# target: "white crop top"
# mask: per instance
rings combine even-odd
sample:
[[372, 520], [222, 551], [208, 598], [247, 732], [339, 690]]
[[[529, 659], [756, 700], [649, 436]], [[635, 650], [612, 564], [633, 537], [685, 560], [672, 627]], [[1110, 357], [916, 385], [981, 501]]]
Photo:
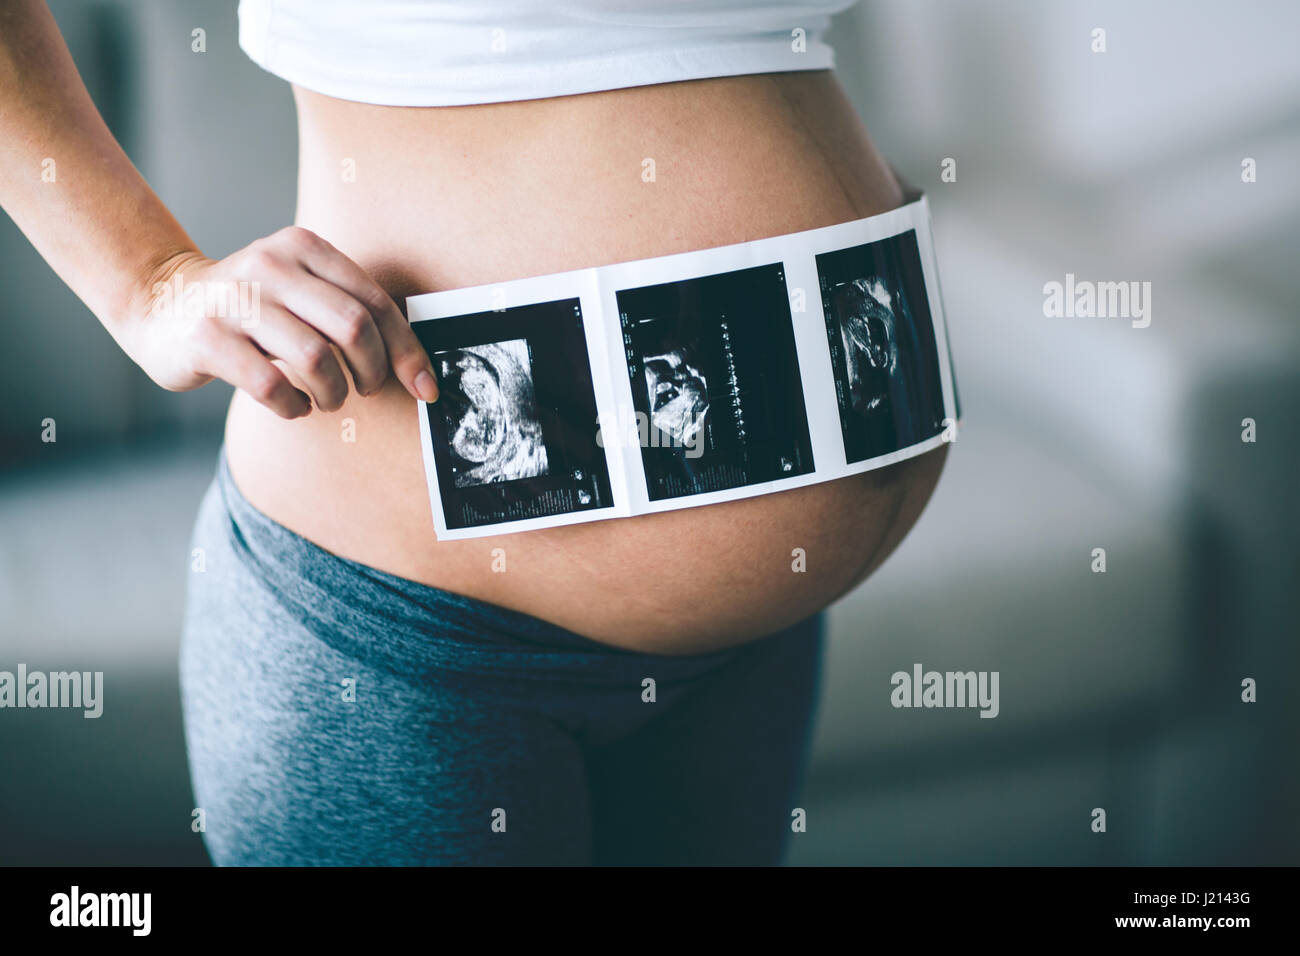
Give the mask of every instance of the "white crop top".
[[524, 100], [707, 77], [833, 68], [833, 50], [821, 40], [831, 15], [854, 5], [854, 0], [461, 0], [239, 0], [239, 45], [255, 63], [281, 78], [329, 96], [368, 103], [407, 106], [445, 106]]

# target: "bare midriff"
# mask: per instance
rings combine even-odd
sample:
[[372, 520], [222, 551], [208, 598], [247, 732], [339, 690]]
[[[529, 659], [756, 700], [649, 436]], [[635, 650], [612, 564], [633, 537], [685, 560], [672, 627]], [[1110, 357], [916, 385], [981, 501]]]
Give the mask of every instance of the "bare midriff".
[[[831, 72], [810, 71], [693, 81], [514, 103], [444, 108], [386, 107], [347, 102], [295, 88], [300, 128], [298, 224], [318, 233], [369, 271], [403, 308], [405, 296], [747, 241], [871, 216], [902, 204], [902, 193]], [[862, 475], [723, 504], [463, 541], [435, 539], [418, 430], [418, 405], [393, 378], [382, 392], [362, 399], [354, 393], [339, 411], [284, 421], [237, 391], [226, 426], [227, 455], [236, 484], [255, 507], [328, 551], [399, 576], [534, 615], [610, 645], [656, 653], [692, 653], [720, 649], [773, 632], [820, 610], [863, 580], [891, 552], [921, 513], [942, 469], [944, 449]], [[654, 161], [653, 182], [643, 175], [647, 158]]]

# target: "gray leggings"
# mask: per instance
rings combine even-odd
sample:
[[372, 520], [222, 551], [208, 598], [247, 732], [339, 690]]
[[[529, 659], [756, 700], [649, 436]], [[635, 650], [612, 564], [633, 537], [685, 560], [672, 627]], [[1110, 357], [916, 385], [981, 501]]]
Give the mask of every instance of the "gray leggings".
[[[782, 860], [798, 798], [815, 712], [823, 645], [822, 615], [733, 650], [682, 657], [620, 651], [528, 615], [393, 576], [328, 553], [254, 509], [232, 482], [223, 453], [197, 519], [193, 545], [203, 551], [190, 580], [179, 671], [188, 757], [207, 850], [218, 865], [629, 864], [776, 864]], [[647, 701], [646, 678], [654, 679], [654, 702]]]

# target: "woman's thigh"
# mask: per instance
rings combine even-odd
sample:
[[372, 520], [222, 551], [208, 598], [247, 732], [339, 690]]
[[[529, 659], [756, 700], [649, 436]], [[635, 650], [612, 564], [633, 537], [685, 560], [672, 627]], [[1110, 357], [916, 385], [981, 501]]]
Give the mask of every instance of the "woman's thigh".
[[[289, 622], [276, 622], [276, 628], [243, 632], [205, 627], [191, 628], [186, 635], [186, 734], [197, 805], [205, 811], [205, 843], [217, 865], [398, 865], [589, 862], [589, 841], [584, 765], [571, 736], [528, 716], [485, 711], [464, 689], [417, 690], [392, 675], [361, 668]], [[344, 686], [351, 681], [357, 692], [353, 701]], [[251, 621], [257, 629], [271, 621]]]
[[824, 615], [817, 615], [747, 646], [727, 663], [681, 689], [653, 720], [609, 745], [593, 751], [589, 756], [595, 863], [603, 865], [776, 865], [784, 858], [805, 773], [818, 704], [825, 636]]

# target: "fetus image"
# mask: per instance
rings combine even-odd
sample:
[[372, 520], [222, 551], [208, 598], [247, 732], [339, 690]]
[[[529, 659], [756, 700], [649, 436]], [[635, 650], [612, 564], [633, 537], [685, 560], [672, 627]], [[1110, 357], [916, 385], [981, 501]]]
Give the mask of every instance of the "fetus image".
[[845, 352], [852, 409], [859, 415], [867, 416], [887, 409], [891, 376], [896, 373], [898, 361], [895, 322], [891, 296], [880, 281], [859, 278], [839, 285], [834, 291], [838, 314], [841, 318], [840, 330]]
[[524, 338], [500, 342], [469, 346], [437, 353], [434, 357], [441, 390], [440, 406], [446, 419], [455, 486], [463, 488], [548, 474], [548, 460], [537, 410], [528, 343]]
[[651, 408], [651, 425], [668, 438], [670, 446], [696, 449], [703, 437], [706, 416], [709, 410], [706, 379], [698, 368], [690, 362], [686, 349], [678, 348], [665, 353], [644, 357], [644, 372]]
[[942, 432], [945, 413], [944, 384], [938, 359], [939, 351], [915, 231], [910, 231], [871, 243], [819, 255], [817, 260], [847, 463], [865, 461], [934, 438]]

